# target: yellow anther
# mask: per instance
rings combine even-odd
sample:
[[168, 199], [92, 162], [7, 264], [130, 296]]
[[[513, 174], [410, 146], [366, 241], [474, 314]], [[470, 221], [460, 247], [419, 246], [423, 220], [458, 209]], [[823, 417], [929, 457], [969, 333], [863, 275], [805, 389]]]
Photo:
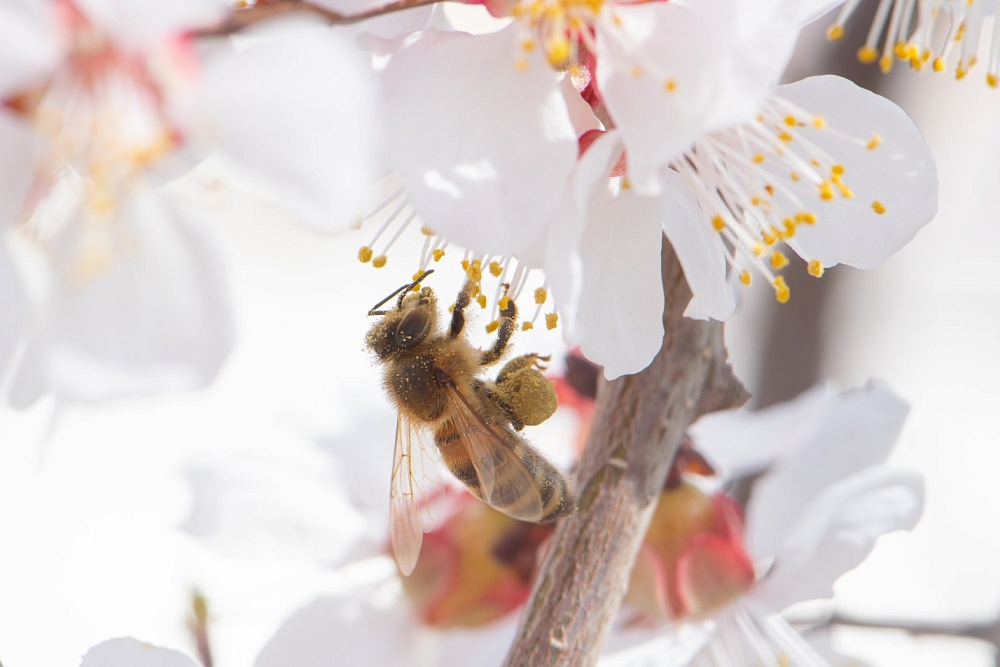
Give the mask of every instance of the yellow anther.
[[529, 68], [529, 64], [527, 60], [523, 59], [517, 59], [515, 62], [515, 69], [519, 72], [526, 72]]
[[677, 84], [676, 80], [671, 78], [672, 79], [667, 79], [664, 83], [664, 90], [669, 93], [675, 92], [677, 88]]
[[795, 171], [791, 171], [789, 175], [790, 179], [794, 182], [796, 182], [800, 180], [800, 176]]
[[499, 326], [499, 321], [495, 320], [486, 325], [485, 329], [487, 333], [492, 333], [497, 330]]
[[367, 246], [362, 246], [358, 252], [358, 259], [363, 263], [367, 263], [372, 260], [373, 256], [373, 251], [371, 247]]
[[468, 279], [473, 282], [477, 283], [482, 280], [482, 269], [480, 260], [474, 260], [469, 263], [465, 270]]
[[794, 136], [788, 132], [784, 131], [778, 134], [779, 140], [786, 144], [791, 142], [794, 138]]
[[568, 61], [572, 53], [572, 46], [569, 40], [565, 38], [561, 38], [548, 45], [546, 52], [547, 58], [550, 64], [557, 67]]
[[498, 307], [502, 310], [507, 308], [509, 304], [510, 300], [509, 295], [504, 295], [499, 299], [497, 303]]
[[546, 327], [549, 330], [556, 328], [558, 324], [558, 313], [549, 313], [545, 315]]
[[476, 301], [481, 308], [485, 309], [487, 304], [487, 297], [481, 293], [476, 297]]
[[827, 31], [827, 36], [828, 40], [833, 41], [837, 41], [843, 38], [845, 32], [843, 26], [839, 25], [832, 25]]
[[808, 212], [798, 212], [795, 217], [797, 223], [803, 223], [811, 225], [817, 223], [817, 217], [814, 213]]
[[763, 255], [765, 251], [765, 246], [758, 242], [753, 244], [752, 250], [755, 255], [759, 257]]
[[[760, 206], [762, 202], [761, 198], [755, 195], [756, 196], [752, 196], [750, 201], [753, 206]], [[717, 226], [716, 227], [718, 231], [719, 230], [720, 231]]]
[[445, 251], [440, 248], [436, 248], [432, 253], [433, 259], [435, 262], [439, 262], [445, 255]]
[[834, 197], [834, 193], [832, 184], [828, 181], [824, 181], [820, 186], [820, 197], [824, 200], [832, 200]]
[[842, 164], [834, 164], [831, 169], [831, 173], [838, 176], [842, 176], [845, 170]]
[[819, 260], [814, 259], [809, 261], [807, 269], [809, 274], [814, 277], [818, 278], [822, 276], [824, 272], [824, 268], [822, 264]]
[[536, 304], [540, 305], [545, 303], [547, 299], [547, 290], [544, 288], [537, 288], [534, 293], [534, 299]]
[[853, 191], [850, 187], [846, 185], [841, 183], [837, 183], [837, 187], [842, 197], [848, 199], [855, 197]]
[[986, 81], [989, 86], [993, 88], [998, 88], [998, 75], [991, 72], [986, 75]]
[[469, 260], [465, 259], [461, 260], [461, 266], [464, 271], [467, 271], [470, 265]]
[[869, 150], [873, 150], [880, 146], [883, 141], [882, 136], [876, 133], [872, 135], [865, 147]]
[[385, 266], [387, 262], [387, 258], [384, 254], [376, 257], [372, 261], [372, 263], [375, 268], [381, 268]]
[[798, 123], [797, 119], [794, 116], [790, 115], [785, 117], [784, 121], [786, 125], [793, 127], [797, 125]]
[[886, 211], [884, 204], [877, 200], [872, 202], [871, 206], [874, 212], [879, 215], [883, 215]]
[[967, 69], [963, 68], [961, 64], [956, 65], [956, 70], [955, 74], [956, 80], [961, 80], [967, 75], [968, 71]]
[[795, 222], [791, 219], [786, 219], [783, 221], [784, 227], [784, 232], [783, 236], [785, 239], [794, 237], [795, 231]]
[[896, 57], [901, 60], [908, 60], [910, 51], [907, 44], [902, 42], [897, 42], [894, 46], [893, 50]]
[[774, 251], [771, 256], [770, 261], [771, 266], [775, 269], [779, 269], [783, 268], [789, 264], [788, 258], [782, 252], [778, 251]]
[[762, 234], [762, 237], [766, 245], [770, 246], [774, 244], [778, 239], [777, 235], [769, 230], [765, 230]]
[[778, 276], [773, 280], [772, 285], [775, 291], [775, 297], [779, 303], [786, 303], [790, 297], [790, 290], [783, 276]]
[[764, 162], [765, 158], [765, 157], [762, 153], [758, 153], [754, 155], [752, 159], [754, 163], [760, 164], [760, 163]]
[[747, 270], [743, 270], [739, 275], [739, 279], [742, 284], [746, 286], [751, 285], [752, 281], [752, 274]]
[[864, 64], [870, 64], [875, 62], [878, 57], [878, 53], [876, 49], [870, 46], [864, 46], [859, 49], [857, 53], [857, 57], [860, 62]]
[[531, 39], [526, 39], [521, 42], [521, 47], [524, 51], [529, 52], [534, 50], [536, 46], [536, 42]]
[[529, 321], [525, 321], [524, 320], [521, 327], [522, 331], [527, 331], [533, 329], [533, 323]]
[[894, 62], [891, 56], [885, 54], [879, 61], [879, 66], [882, 72], [888, 74], [892, 70]]
[[814, 116], [811, 122], [812, 126], [817, 129], [824, 129], [826, 126], [826, 121], [824, 117], [820, 116]]
[[720, 232], [725, 229], [726, 225], [725, 221], [721, 215], [715, 215], [712, 219], [712, 224], [714, 229], [718, 232]]
[[423, 235], [430, 236], [434, 236], [435, 234], [432, 230], [425, 226], [422, 226], [420, 230]]
[[489, 265], [489, 270], [490, 274], [494, 277], [499, 277], [503, 270], [501, 265], [497, 261], [492, 261]]

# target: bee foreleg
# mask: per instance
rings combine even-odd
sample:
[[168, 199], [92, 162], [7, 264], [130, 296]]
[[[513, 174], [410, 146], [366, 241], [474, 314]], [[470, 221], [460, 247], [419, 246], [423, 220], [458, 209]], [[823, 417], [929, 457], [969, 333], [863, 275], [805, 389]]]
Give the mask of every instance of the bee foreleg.
[[480, 365], [490, 365], [497, 362], [503, 355], [516, 327], [517, 308], [512, 298], [505, 295], [506, 303], [500, 311], [496, 340], [490, 349], [482, 352], [480, 359]]
[[477, 290], [477, 285], [471, 281], [467, 281], [458, 296], [452, 311], [452, 316], [449, 336], [453, 339], [460, 335], [464, 329], [465, 324], [464, 311], [466, 307], [470, 304], [472, 297]]

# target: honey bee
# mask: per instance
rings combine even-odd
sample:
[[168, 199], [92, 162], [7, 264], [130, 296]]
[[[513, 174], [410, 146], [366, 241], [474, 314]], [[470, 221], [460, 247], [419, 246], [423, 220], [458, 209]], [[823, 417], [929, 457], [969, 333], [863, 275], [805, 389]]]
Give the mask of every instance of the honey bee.
[[[485, 351], [471, 345], [465, 337], [465, 309], [478, 292], [478, 285], [468, 281], [458, 295], [447, 332], [438, 331], [438, 301], [431, 287], [416, 289], [430, 270], [390, 295], [370, 310], [368, 316], [383, 316], [367, 333], [366, 344], [384, 366], [384, 385], [399, 414], [390, 489], [390, 542], [400, 571], [408, 575], [415, 566], [425, 529], [421, 516], [419, 480], [414, 453], [430, 435], [448, 469], [481, 500], [513, 518], [534, 523], [550, 522], [573, 511], [574, 503], [568, 480], [518, 433], [525, 425], [536, 425], [550, 417], [557, 407], [554, 389], [541, 372], [548, 358], [532, 354], [516, 357], [503, 366], [494, 381], [477, 378], [480, 369], [497, 363], [502, 357], [515, 330], [517, 311], [513, 299], [504, 295], [495, 342]], [[378, 310], [399, 294], [395, 309]]]

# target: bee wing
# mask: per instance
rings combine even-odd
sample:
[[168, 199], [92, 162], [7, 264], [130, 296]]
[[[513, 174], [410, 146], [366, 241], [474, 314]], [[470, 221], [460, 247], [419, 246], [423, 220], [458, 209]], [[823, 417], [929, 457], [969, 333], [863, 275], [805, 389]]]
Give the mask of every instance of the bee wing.
[[487, 503], [496, 509], [516, 519], [531, 522], [538, 522], [544, 515], [541, 491], [533, 473], [513, 449], [512, 440], [521, 437], [514, 433], [492, 425], [485, 421], [456, 387], [450, 386], [450, 391], [454, 404], [453, 418], [462, 443], [466, 446], [473, 466], [477, 474], [483, 495]]
[[400, 415], [397, 422], [393, 464], [390, 488], [390, 541], [394, 557], [402, 574], [409, 575], [414, 569], [420, 552], [423, 535], [429, 528], [422, 515], [422, 505], [427, 499], [427, 492], [421, 485], [425, 478], [423, 460], [426, 450], [420, 429]]

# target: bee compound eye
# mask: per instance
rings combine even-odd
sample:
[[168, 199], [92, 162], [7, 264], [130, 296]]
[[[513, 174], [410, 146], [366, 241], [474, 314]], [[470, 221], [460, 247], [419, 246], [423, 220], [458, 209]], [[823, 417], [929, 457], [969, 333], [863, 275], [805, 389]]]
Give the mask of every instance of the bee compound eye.
[[403, 317], [396, 330], [395, 339], [396, 344], [402, 348], [408, 348], [418, 344], [427, 336], [429, 324], [429, 319], [423, 311], [418, 310], [414, 310]]

